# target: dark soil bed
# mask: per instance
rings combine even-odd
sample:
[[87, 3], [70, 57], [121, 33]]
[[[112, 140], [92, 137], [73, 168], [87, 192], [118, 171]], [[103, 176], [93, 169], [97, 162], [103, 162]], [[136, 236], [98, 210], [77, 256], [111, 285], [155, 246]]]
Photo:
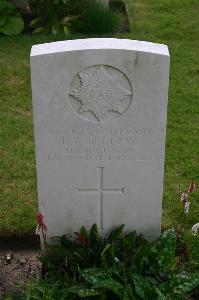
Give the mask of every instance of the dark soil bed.
[[37, 259], [40, 253], [39, 250], [39, 242], [38, 237], [34, 236], [27, 236], [22, 238], [16, 237], [0, 237], [0, 299], [3, 299], [5, 295], [12, 294], [13, 299], [19, 294], [21, 293], [21, 289], [17, 285], [23, 285], [29, 280], [33, 273], [37, 276], [41, 276], [41, 265]]
[[[21, 291], [20, 287], [16, 287], [18, 284], [23, 286], [30, 278], [34, 274], [39, 277], [41, 274], [41, 265], [37, 259], [39, 252], [36, 250], [25, 249], [20, 251], [1, 251], [0, 254], [0, 299], [3, 299], [4, 296], [10, 294], [17, 296]], [[11, 256], [11, 260], [7, 260], [7, 256]]]

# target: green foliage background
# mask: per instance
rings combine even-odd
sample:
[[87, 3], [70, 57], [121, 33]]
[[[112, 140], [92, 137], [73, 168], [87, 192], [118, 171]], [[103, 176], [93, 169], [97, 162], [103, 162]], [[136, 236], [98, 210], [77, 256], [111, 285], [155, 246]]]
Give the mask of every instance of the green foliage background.
[[13, 35], [17, 35], [21, 33], [23, 31], [24, 27], [24, 23], [22, 18], [14, 5], [7, 0], [1, 0], [0, 3], [0, 33], [10, 36]]
[[56, 34], [63, 32], [67, 35], [71, 32], [95, 33], [99, 34], [106, 33], [112, 33], [120, 27], [121, 21], [121, 16], [119, 12], [117, 12], [111, 8], [109, 9], [102, 4], [104, 3], [97, 0], [80, 0], [76, 1], [72, 0], [29, 0], [29, 3], [32, 14], [36, 17], [31, 21], [30, 26], [32, 29], [33, 34], [39, 33]]

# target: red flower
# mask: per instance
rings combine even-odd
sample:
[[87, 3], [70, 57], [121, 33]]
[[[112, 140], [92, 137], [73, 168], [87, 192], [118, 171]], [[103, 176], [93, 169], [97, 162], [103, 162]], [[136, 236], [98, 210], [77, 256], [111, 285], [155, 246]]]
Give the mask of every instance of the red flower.
[[75, 236], [76, 235], [75, 239], [82, 244], [86, 246], [89, 246], [90, 245], [90, 241], [86, 239], [83, 235], [78, 232], [74, 232]]
[[37, 224], [37, 226], [38, 230], [43, 229], [41, 230], [47, 231], [47, 226], [44, 221], [44, 214], [43, 216], [41, 212], [38, 212], [36, 216]]
[[188, 193], [191, 193], [195, 191], [196, 189], [196, 185], [192, 180], [191, 182], [188, 189]]

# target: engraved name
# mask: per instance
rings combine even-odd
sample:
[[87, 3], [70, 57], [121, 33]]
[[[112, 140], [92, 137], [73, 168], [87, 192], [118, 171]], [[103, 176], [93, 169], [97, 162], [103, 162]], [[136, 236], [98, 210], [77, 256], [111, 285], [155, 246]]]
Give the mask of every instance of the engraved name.
[[41, 153], [40, 157], [42, 161], [52, 161], [56, 160], [61, 161], [66, 160], [73, 161], [115, 161], [126, 160], [143, 161], [159, 159], [159, 155], [150, 152], [147, 152], [144, 148], [143, 151], [137, 151], [136, 146], [138, 140], [140, 140], [152, 137], [153, 132], [151, 128], [140, 128], [142, 129], [130, 128], [81, 128], [77, 127], [68, 129], [64, 128], [52, 128], [48, 130], [48, 136], [51, 140], [52, 146], [48, 151], [48, 153]]

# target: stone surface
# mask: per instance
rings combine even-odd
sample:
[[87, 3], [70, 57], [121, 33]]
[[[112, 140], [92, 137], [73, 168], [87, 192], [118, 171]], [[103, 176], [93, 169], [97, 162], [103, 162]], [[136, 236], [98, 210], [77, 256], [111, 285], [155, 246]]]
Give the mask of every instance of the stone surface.
[[48, 233], [49, 237], [79, 230], [81, 224], [90, 227], [93, 223], [97, 223], [101, 231], [105, 232], [116, 225], [126, 224], [126, 229], [132, 229], [151, 237], [159, 236], [160, 230], [162, 207], [162, 195], [164, 164], [169, 66], [169, 55], [167, 46], [158, 44], [130, 40], [108, 39], [86, 39], [82, 40], [67, 41], [33, 46], [31, 53], [32, 88], [34, 119], [39, 209], [45, 216], [48, 227]]
[[101, 2], [102, 2], [107, 8], [109, 4], [109, 0], [98, 0]]

